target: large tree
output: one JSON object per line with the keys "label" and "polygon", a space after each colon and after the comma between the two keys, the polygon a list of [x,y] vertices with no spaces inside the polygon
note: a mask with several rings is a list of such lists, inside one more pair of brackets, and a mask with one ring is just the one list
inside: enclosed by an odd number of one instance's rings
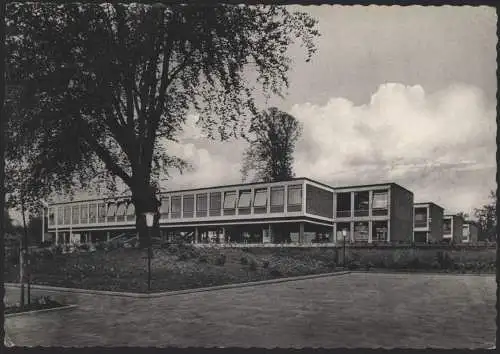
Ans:
{"label": "large tree", "polygon": [[250,173],[253,173],[252,181],[262,181],[266,182],[287,180],[294,177],[293,166],[295,145],[300,136],[302,131],[302,127],[295,117],[285,112],[283,112],[273,107],[266,111],[263,111],[253,117],[248,133],[247,138],[249,144],[244,152],[242,168],[241,171],[243,180],[247,180]]}
{"label": "large tree", "polygon": [[495,191],[491,191],[489,196],[490,202],[484,205],[480,208],[476,208],[474,211],[475,216],[477,219],[480,228],[480,232],[479,236],[481,240],[486,240],[495,241],[497,238],[497,220],[496,207],[497,199]]}
{"label": "large tree", "polygon": [[[182,170],[189,164],[158,147],[168,141],[175,141],[185,122],[188,112],[194,110],[200,114],[199,123],[211,138],[227,139],[241,135],[246,117],[256,113],[253,91],[258,87],[267,96],[280,94],[288,84],[287,76],[291,62],[286,49],[296,40],[300,40],[306,52],[306,61],[315,52],[314,37],[318,35],[315,21],[305,14],[277,6],[237,6],[225,5],[203,6],[183,5],[173,6],[132,4],[128,5],[69,4],[65,5],[11,3],[7,9],[8,84],[21,88],[17,108],[12,115],[10,129],[11,159],[15,161],[22,150],[31,152],[27,155],[29,170],[25,184],[33,186],[43,179],[52,191],[66,189],[78,181],[83,187],[102,173],[105,178],[120,179],[130,189],[137,216],[136,220],[142,245],[145,237],[143,212],[157,210],[157,184],[159,177],[173,167]],[[247,72],[256,72],[257,80],[253,85],[247,78]]]}

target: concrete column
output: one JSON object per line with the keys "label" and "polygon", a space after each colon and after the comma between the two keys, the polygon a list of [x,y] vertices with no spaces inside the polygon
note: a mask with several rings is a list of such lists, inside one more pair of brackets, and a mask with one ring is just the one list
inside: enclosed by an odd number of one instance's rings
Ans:
{"label": "concrete column", "polygon": [[[354,209],[355,211],[354,204],[355,200],[354,196],[354,192],[350,192],[351,206],[351,218],[354,217]],[[351,229],[352,231],[352,228]]]}
{"label": "concrete column", "polygon": [[221,243],[225,243],[225,233],[226,235],[225,231],[226,231],[224,227],[222,227],[221,239]]}
{"label": "concrete column", "polygon": [[56,227],[55,236],[55,244],[57,245],[59,242],[59,235],[58,230]]}
{"label": "concrete column", "polygon": [[[369,192],[369,216],[372,216],[372,204],[373,196],[373,192],[371,189]],[[371,236],[370,236],[369,241],[371,244]],[[371,235],[371,228],[370,230],[370,235]]]}
{"label": "concrete column", "polygon": [[267,214],[271,213],[270,212],[271,195],[271,189],[269,186],[267,189]]}
{"label": "concrete column", "polygon": [[349,242],[353,242],[354,240],[354,222],[352,221],[350,222],[350,226],[349,237],[348,235]]}
{"label": "concrete column", "polygon": [[305,226],[303,222],[300,222],[299,225],[299,244],[303,244],[304,242],[304,232]]}
{"label": "concrete column", "polygon": [[[368,238],[368,243],[372,243],[373,238],[372,231],[372,225],[373,221],[370,220],[368,223],[369,230],[367,231],[369,231]],[[371,214],[371,202],[370,204],[370,216]],[[370,199],[371,197],[371,190],[370,192]]]}
{"label": "concrete column", "polygon": [[198,227],[195,227],[194,234],[194,241],[195,243],[199,243],[199,231]]}
{"label": "concrete column", "polygon": [[110,239],[110,231],[107,231],[106,234],[106,240],[109,241]]}

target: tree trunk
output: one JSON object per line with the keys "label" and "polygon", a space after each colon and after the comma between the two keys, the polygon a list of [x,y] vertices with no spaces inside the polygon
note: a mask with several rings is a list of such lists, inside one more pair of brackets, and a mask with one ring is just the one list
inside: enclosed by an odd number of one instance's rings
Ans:
{"label": "tree trunk", "polygon": [[[22,211],[23,227],[24,232],[23,251],[24,254],[22,267],[24,268],[24,272],[23,283],[24,284],[26,279],[28,280],[27,285],[27,303],[30,304],[30,293],[29,268],[29,257],[28,250],[29,252],[28,240],[29,240],[28,236],[28,232],[26,220],[26,214],[24,204],[24,202],[22,202],[21,207]],[[24,298],[24,293],[23,296]]]}
{"label": "tree trunk", "polygon": [[144,213],[149,212],[154,212],[155,214],[153,226],[151,232],[151,237],[157,236],[159,229],[159,209],[160,203],[156,196],[155,189],[149,186],[144,186],[132,191],[132,200],[134,204],[136,213],[136,227],[139,238],[139,248],[147,248],[149,244],[149,236]]}

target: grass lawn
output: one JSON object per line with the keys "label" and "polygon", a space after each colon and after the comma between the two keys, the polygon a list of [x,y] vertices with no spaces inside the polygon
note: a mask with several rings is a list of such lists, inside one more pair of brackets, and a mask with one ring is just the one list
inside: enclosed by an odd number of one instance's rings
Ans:
{"label": "grass lawn", "polygon": [[[331,250],[304,253],[299,251],[279,250],[256,252],[252,250],[232,249],[201,249],[188,246],[182,248],[154,249],[154,256],[152,260],[152,291],[180,290],[293,276],[325,273],[334,271],[335,251]],[[107,253],[101,250],[93,253],[67,254],[57,256],[53,259],[36,259],[32,266],[32,280],[34,284],[102,290],[137,292],[147,292],[147,251],[135,249],[117,249]],[[18,267],[7,263],[5,276],[6,282],[18,282]]]}

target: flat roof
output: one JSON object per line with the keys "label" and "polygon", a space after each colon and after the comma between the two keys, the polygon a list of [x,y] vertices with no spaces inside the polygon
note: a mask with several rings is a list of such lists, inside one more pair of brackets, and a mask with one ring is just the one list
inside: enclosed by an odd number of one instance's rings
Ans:
{"label": "flat roof", "polygon": [[420,206],[429,205],[433,205],[439,208],[444,210],[444,208],[439,205],[435,204],[437,203],[431,202],[417,202],[419,203],[414,203],[414,206]]}
{"label": "flat roof", "polygon": [[347,189],[360,188],[369,187],[388,186],[395,186],[400,188],[412,194],[413,194],[413,192],[397,183],[393,182],[387,182],[385,183],[379,183],[367,184],[353,185],[345,186],[333,187],[331,188],[338,189]]}

